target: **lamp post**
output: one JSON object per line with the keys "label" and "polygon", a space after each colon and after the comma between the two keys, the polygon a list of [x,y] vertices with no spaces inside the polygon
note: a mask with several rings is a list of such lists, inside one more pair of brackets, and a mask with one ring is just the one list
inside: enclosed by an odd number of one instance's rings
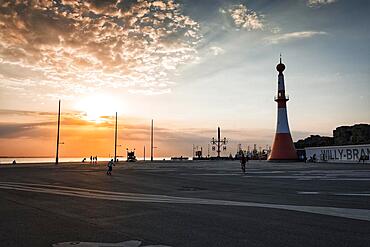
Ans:
{"label": "lamp post", "polygon": [[154,137],[154,132],[153,134],[154,130],[154,125],[153,120],[152,118],[151,125],[151,162],[153,162],[154,156],[154,148],[153,144],[154,140],[153,141]]}
{"label": "lamp post", "polygon": [[117,113],[116,111],[115,118],[115,138],[114,153],[114,162],[118,161],[117,160]]}
{"label": "lamp post", "polygon": [[60,114],[61,104],[61,100],[59,100],[58,114],[58,118],[57,133],[57,138],[56,153],[56,157],[55,164],[58,165],[59,161],[59,146],[60,142],[59,144],[60,134]]}

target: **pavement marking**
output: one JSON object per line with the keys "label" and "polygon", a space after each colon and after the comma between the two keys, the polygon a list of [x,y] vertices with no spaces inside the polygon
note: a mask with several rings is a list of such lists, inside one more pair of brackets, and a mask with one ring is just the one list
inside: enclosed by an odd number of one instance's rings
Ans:
{"label": "pavement marking", "polygon": [[370,178],[329,178],[325,179],[320,179],[322,180],[333,181],[333,180],[338,181],[370,181]]}
{"label": "pavement marking", "polygon": [[54,244],[53,243],[52,247],[68,247],[72,246],[83,247],[169,247],[171,246],[159,245],[151,245],[141,246],[142,242],[137,240],[129,240],[131,241],[127,241],[118,243],[108,243],[88,242],[82,242],[76,241],[70,242],[66,242]]}
{"label": "pavement marking", "polygon": [[345,196],[370,196],[370,192],[359,192],[343,193],[339,193],[325,192],[303,191],[297,191],[297,194],[304,195],[316,195],[320,194],[325,195]]}
{"label": "pavement marking", "polygon": [[320,192],[312,191],[298,191],[297,194],[310,195],[315,195],[320,194]]}
{"label": "pavement marking", "polygon": [[370,196],[370,193],[336,193],[333,195],[348,196]]}
{"label": "pavement marking", "polygon": [[184,175],[201,176],[238,176],[242,175],[241,171],[240,173],[198,173],[200,174],[196,173],[191,174],[185,173],[180,174],[180,175]]}
{"label": "pavement marking", "polygon": [[370,221],[370,210],[366,209],[341,208],[333,207],[311,206],[286,205],[282,204],[273,204],[250,202],[233,201],[209,199],[195,198],[179,197],[162,195],[134,193],[116,192],[79,188],[44,184],[24,183],[4,182],[0,182],[0,189],[14,190],[21,191],[44,193],[58,195],[71,196],[83,198],[88,198],[105,200],[138,202],[151,203],[162,203],[185,204],[213,205],[224,206],[231,206],[254,207],[286,210],[309,213],[340,217],[344,218]]}
{"label": "pavement marking", "polygon": [[[330,181],[370,181],[370,170],[323,170],[301,171],[298,170],[294,171],[284,171],[266,170],[254,169],[252,168],[247,170],[245,178],[250,178],[250,177],[262,179],[293,179],[299,181],[315,180]],[[209,171],[215,171],[213,172],[187,173],[182,173],[179,175],[204,176],[240,176],[240,171],[239,173],[235,167],[231,169],[209,169]],[[207,170],[206,168],[201,170]]]}

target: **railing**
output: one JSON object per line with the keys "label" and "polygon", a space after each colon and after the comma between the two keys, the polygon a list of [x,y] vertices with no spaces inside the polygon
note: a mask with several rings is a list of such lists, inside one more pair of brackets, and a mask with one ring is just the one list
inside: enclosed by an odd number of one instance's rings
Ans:
{"label": "railing", "polygon": [[274,96],[274,100],[276,100],[274,101],[284,99],[285,100],[289,100],[289,95],[285,94],[287,95],[279,95],[281,96],[278,95]]}

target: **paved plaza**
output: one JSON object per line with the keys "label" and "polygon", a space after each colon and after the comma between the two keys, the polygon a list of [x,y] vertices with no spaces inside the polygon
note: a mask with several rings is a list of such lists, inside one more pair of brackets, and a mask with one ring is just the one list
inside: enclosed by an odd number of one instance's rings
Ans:
{"label": "paved plaza", "polygon": [[269,163],[262,161],[253,161],[248,164],[247,173],[242,175],[238,161],[188,161],[184,162],[155,162],[119,163],[114,168],[112,177],[105,174],[106,162],[95,164],[61,164],[57,166],[49,164],[17,165],[16,166],[4,165],[0,167],[0,236],[1,246],[118,246],[124,247],[163,246],[181,247],[186,246],[248,246],[370,246],[370,166],[358,164],[314,164],[292,163]]}

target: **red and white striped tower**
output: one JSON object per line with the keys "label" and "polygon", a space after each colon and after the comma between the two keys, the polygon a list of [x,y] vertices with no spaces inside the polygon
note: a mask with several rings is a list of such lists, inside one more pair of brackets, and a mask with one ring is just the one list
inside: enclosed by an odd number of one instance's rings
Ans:
{"label": "red and white striped tower", "polygon": [[285,66],[282,62],[280,54],[280,63],[275,67],[279,73],[278,78],[278,93],[275,97],[278,107],[277,118],[277,125],[276,132],[270,155],[268,159],[270,161],[289,161],[297,160],[298,158],[296,150],[294,146],[289,127],[286,102],[290,99],[285,93],[284,77],[283,72],[285,70]]}

